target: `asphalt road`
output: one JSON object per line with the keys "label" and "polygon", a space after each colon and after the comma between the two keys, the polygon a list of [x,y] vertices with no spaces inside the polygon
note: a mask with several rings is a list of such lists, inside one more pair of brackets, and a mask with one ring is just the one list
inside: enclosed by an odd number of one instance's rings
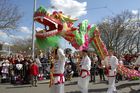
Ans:
{"label": "asphalt road", "polygon": [[[43,80],[45,81],[39,81],[38,83],[38,87],[32,87],[29,85],[12,85],[8,83],[4,84],[1,84],[0,82],[0,93],[50,93],[49,90],[48,84],[48,80]],[[121,81],[116,84],[117,88],[117,93],[140,93],[140,91],[138,91],[140,88],[140,80],[131,81],[127,81],[128,80],[124,81]],[[96,83],[90,83],[89,86],[89,93],[106,93],[108,85],[104,82],[100,83],[102,82],[97,81]],[[71,81],[69,81],[65,82],[65,93],[80,93],[79,89],[77,85],[77,78],[75,78]]]}

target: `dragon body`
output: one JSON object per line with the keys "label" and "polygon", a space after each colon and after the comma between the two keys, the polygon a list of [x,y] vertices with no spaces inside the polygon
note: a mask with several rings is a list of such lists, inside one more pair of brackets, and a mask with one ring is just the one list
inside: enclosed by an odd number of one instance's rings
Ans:
{"label": "dragon body", "polygon": [[[77,27],[74,27],[73,23],[79,19],[75,18],[71,18],[70,16],[67,16],[60,11],[59,12],[55,11],[52,13],[50,13],[42,6],[37,9],[37,10],[34,14],[34,20],[39,23],[43,25],[44,25],[44,29],[37,31],[36,32],[36,40],[38,44],[41,48],[45,48],[50,46],[53,47],[57,45],[59,41],[59,37],[62,37],[70,43],[75,49],[80,50],[88,49],[89,47],[89,46],[94,48],[98,55],[103,61],[105,57],[106,57],[108,53],[104,43],[103,42],[100,37],[101,34],[98,29],[96,25],[90,25],[87,20],[82,21]],[[126,76],[131,78],[134,77],[140,77],[140,75],[137,70],[136,72],[135,70],[133,71],[123,66],[119,65],[118,68],[119,73],[120,73]],[[133,75],[130,74],[133,73]]]}

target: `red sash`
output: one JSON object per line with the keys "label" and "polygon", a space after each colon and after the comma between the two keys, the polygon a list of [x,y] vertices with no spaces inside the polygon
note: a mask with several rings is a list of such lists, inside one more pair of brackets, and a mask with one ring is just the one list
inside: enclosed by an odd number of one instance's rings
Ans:
{"label": "red sash", "polygon": [[[80,75],[82,78],[86,78],[85,77],[90,75],[90,72],[88,70],[82,69],[80,73]],[[85,72],[88,74],[82,77],[82,73]]]}
{"label": "red sash", "polygon": [[112,68],[108,67],[110,68],[106,68],[105,71],[105,75],[106,73],[107,77],[115,77],[116,76],[116,72],[114,70],[114,75],[109,76],[111,75],[109,75],[110,72],[108,71]]}
{"label": "red sash", "polygon": [[54,78],[55,77],[59,76],[60,78],[60,80],[56,83],[59,84],[64,83],[63,76],[64,78],[64,74],[53,74]]}

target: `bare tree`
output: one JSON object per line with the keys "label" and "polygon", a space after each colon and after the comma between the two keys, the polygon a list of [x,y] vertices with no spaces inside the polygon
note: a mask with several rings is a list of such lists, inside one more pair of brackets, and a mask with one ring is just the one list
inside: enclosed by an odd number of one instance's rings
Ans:
{"label": "bare tree", "polygon": [[109,48],[113,48],[116,52],[117,54],[124,53],[126,51],[130,52],[131,54],[134,51],[138,52],[139,50],[139,45],[140,47],[139,40],[140,42],[139,38],[140,38],[139,34],[140,30],[134,27],[138,27],[136,26],[136,22],[131,22],[133,19],[133,15],[129,11],[125,11],[120,14],[119,14],[114,17],[110,17],[106,18],[106,20],[99,24],[98,25],[100,30],[102,34],[102,38],[105,43],[108,49]]}
{"label": "bare tree", "polygon": [[[31,38],[21,39],[18,38],[17,40],[16,38],[12,40],[12,44],[11,49],[13,53],[18,53],[23,52],[21,53],[26,52],[26,54],[27,54],[31,55],[32,51],[31,53],[32,49],[31,50],[32,46],[32,39]],[[37,54],[39,50],[39,48],[35,43],[35,54]]]}
{"label": "bare tree", "polygon": [[21,39],[17,38],[19,39],[13,39],[12,42],[13,46],[11,48],[12,51],[15,52],[25,52],[23,51],[30,52],[28,51],[32,52],[30,51],[31,49],[30,50],[32,42],[31,39]]}
{"label": "bare tree", "polygon": [[12,4],[11,4],[9,0],[0,0],[0,30],[2,31],[14,29],[18,26],[19,19],[21,18],[21,15],[19,11],[17,6]]}

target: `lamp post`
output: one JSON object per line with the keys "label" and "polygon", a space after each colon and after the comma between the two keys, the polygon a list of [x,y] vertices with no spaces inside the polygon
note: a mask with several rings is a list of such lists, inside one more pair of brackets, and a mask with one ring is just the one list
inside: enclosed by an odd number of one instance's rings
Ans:
{"label": "lamp post", "polygon": [[5,47],[6,46],[5,50],[8,51],[8,55],[10,55],[11,51],[10,43],[4,43]]}
{"label": "lamp post", "polygon": [[34,17],[34,13],[36,10],[36,0],[34,0],[33,13],[33,19],[32,32],[32,57],[34,61],[35,53],[35,24]]}

